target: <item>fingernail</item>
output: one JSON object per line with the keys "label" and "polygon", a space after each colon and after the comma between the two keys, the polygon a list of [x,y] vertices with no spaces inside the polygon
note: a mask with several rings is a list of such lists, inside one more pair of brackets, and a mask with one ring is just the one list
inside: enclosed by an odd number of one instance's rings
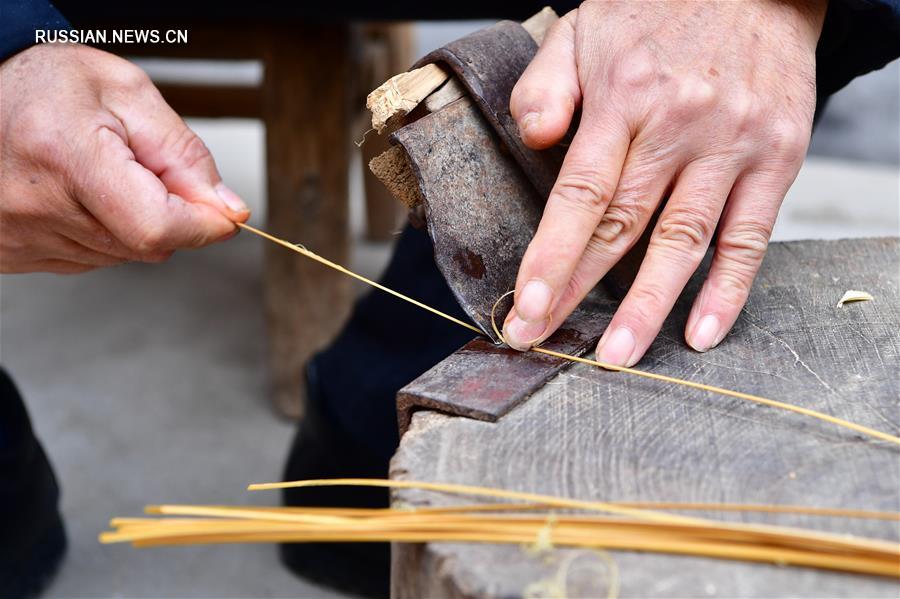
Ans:
{"label": "fingernail", "polygon": [[553,295],[552,291],[548,285],[539,279],[533,279],[526,283],[519,294],[515,303],[516,310],[520,319],[528,323],[535,323],[544,324],[550,311]]}
{"label": "fingernail", "polygon": [[636,347],[636,343],[633,333],[627,328],[623,327],[619,327],[612,332],[609,336],[602,339],[599,345],[597,354],[599,361],[618,366],[630,366],[629,362]]}
{"label": "fingernail", "polygon": [[215,188],[219,197],[230,210],[234,212],[247,212],[248,208],[241,198],[223,183],[220,182]]}
{"label": "fingernail", "polygon": [[693,333],[688,341],[692,348],[700,352],[704,352],[714,347],[721,341],[720,337],[721,325],[720,321],[716,315],[708,314],[700,319],[694,329]]}
{"label": "fingernail", "polygon": [[547,324],[546,320],[533,323],[526,322],[516,316],[511,319],[504,327],[503,334],[508,344],[515,349],[528,349],[543,335],[546,330]]}
{"label": "fingernail", "polygon": [[530,134],[539,124],[541,117],[540,112],[529,112],[520,120],[520,127],[521,131]]}

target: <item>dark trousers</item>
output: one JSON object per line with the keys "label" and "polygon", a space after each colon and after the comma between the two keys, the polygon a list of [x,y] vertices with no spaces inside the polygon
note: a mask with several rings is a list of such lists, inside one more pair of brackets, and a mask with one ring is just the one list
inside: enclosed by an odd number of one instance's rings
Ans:
{"label": "dark trousers", "polygon": [[[325,417],[343,433],[356,440],[386,467],[398,443],[398,433],[395,398],[398,390],[474,337],[471,331],[374,288],[365,294],[355,305],[350,319],[332,344],[313,358],[309,368],[314,374],[310,396]],[[468,320],[436,266],[430,239],[424,231],[406,227],[397,243],[390,261],[380,281],[384,285],[463,320]]]}
{"label": "dark trousers", "polygon": [[0,529],[0,597],[29,597],[40,590],[56,568],[65,549],[65,536],[58,510],[59,490],[53,471],[42,447],[35,436],[24,404],[18,390],[6,371],[0,368],[0,513],[4,513],[4,521]]}

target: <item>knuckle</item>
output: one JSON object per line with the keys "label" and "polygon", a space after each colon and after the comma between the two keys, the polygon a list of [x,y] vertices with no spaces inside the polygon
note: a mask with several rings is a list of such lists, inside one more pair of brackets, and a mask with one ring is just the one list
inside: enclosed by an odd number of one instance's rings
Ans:
{"label": "knuckle", "polygon": [[768,225],[751,221],[732,225],[720,235],[717,245],[717,250],[730,261],[754,267],[761,262],[767,249],[771,229]]}
{"label": "knuckle", "polygon": [[628,292],[633,301],[633,305],[637,307],[636,312],[639,317],[644,320],[648,320],[652,319],[654,315],[664,314],[668,312],[669,308],[668,294],[659,286],[655,284],[643,284],[645,285],[635,286]]}
{"label": "knuckle", "polygon": [[739,92],[731,95],[728,100],[724,109],[728,119],[732,126],[740,133],[745,133],[750,132],[758,128],[761,124],[762,112],[761,107],[757,99],[752,93],[746,92]]}
{"label": "knuckle", "polygon": [[810,137],[810,128],[789,120],[780,120],[773,123],[770,133],[770,141],[769,146],[776,156],[791,163],[801,161],[805,155]]}
{"label": "knuckle", "polygon": [[602,214],[610,202],[612,195],[612,191],[606,181],[606,177],[594,168],[590,168],[562,174],[557,181],[551,194],[558,201],[572,208],[587,211],[595,215]]}
{"label": "knuckle", "polygon": [[714,230],[714,220],[707,211],[689,207],[681,208],[667,211],[660,216],[657,233],[654,237],[656,244],[694,256],[698,254],[703,255]]}
{"label": "knuckle", "polygon": [[641,47],[633,50],[616,62],[612,68],[609,76],[613,86],[624,91],[645,89],[651,86],[657,79],[657,63],[649,49]]}
{"label": "knuckle", "polygon": [[200,163],[209,159],[211,155],[207,147],[200,137],[191,130],[185,126],[183,130],[176,132],[172,138],[170,147],[173,153],[173,158],[181,168],[190,170]]}
{"label": "knuckle", "polygon": [[151,222],[143,224],[139,231],[130,237],[126,245],[140,256],[143,261],[148,256],[153,256],[165,251],[164,244],[167,232],[163,225],[155,222]]}
{"label": "knuckle", "polygon": [[752,274],[748,276],[746,273],[727,266],[722,266],[717,275],[715,289],[718,296],[728,305],[742,305],[749,294],[753,278]]}
{"label": "knuckle", "polygon": [[63,137],[59,127],[59,122],[53,110],[39,104],[21,112],[15,120],[10,132],[10,139],[18,140],[16,144],[20,153],[40,163],[50,165],[61,165],[65,163]]}
{"label": "knuckle", "polygon": [[753,280],[766,252],[771,228],[766,224],[754,222],[747,222],[731,226],[721,234],[717,244],[717,292],[730,304],[740,304],[748,296]]}
{"label": "knuckle", "polygon": [[147,73],[142,69],[130,61],[124,60],[120,60],[117,65],[118,83],[120,87],[131,90],[141,90],[152,84],[152,81]]}
{"label": "knuckle", "polygon": [[606,243],[611,243],[620,239],[631,240],[640,233],[643,215],[644,211],[639,202],[633,199],[617,198],[608,206],[595,231],[594,237]]}
{"label": "knuckle", "polygon": [[678,82],[674,96],[671,102],[672,111],[677,115],[697,115],[710,109],[717,100],[718,93],[715,87],[709,82],[697,77],[687,77]]}

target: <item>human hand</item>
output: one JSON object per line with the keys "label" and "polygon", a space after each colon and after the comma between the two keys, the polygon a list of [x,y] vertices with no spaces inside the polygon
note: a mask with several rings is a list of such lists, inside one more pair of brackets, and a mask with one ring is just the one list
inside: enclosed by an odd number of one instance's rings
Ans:
{"label": "human hand", "polygon": [[166,259],[175,249],[200,247],[235,234],[234,221],[246,221],[250,212],[240,199],[222,183],[214,162],[204,144],[169,107],[143,71],[127,61],[101,51],[78,45],[37,45],[0,64],[0,226],[0,272],[43,271],[73,273],[133,260],[156,262]]}
{"label": "human hand", "polygon": [[515,305],[504,323],[504,335],[511,346],[524,350],[549,336],[615,263],[636,243],[664,198],[669,198],[657,221],[637,277],[598,344],[598,360],[631,367],[644,355],[689,279],[701,261],[718,226],[717,243],[710,271],[687,320],[685,336],[692,348],[703,352],[719,344],[737,319],[761,263],[780,204],[800,167],[809,142],[815,105],[815,52],[827,1],[750,0],[738,2],[647,2],[590,0],[558,21],[512,92],[510,107],[526,144],[535,149],[550,147],[562,139],[578,106],[582,116],[537,231],[523,259],[516,284]]}

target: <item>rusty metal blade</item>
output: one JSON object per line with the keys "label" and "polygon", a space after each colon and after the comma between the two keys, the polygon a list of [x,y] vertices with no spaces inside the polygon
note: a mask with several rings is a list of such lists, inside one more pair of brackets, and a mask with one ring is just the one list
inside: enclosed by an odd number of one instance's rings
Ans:
{"label": "rusty metal blade", "polygon": [[[539,223],[542,203],[518,166],[470,100],[461,98],[435,113],[426,116],[396,131],[391,140],[404,148],[422,193],[428,232],[434,244],[436,262],[462,308],[491,339],[498,342],[491,328],[491,310],[498,298],[513,288],[520,261]],[[499,324],[512,304],[508,302],[497,310]]]}

